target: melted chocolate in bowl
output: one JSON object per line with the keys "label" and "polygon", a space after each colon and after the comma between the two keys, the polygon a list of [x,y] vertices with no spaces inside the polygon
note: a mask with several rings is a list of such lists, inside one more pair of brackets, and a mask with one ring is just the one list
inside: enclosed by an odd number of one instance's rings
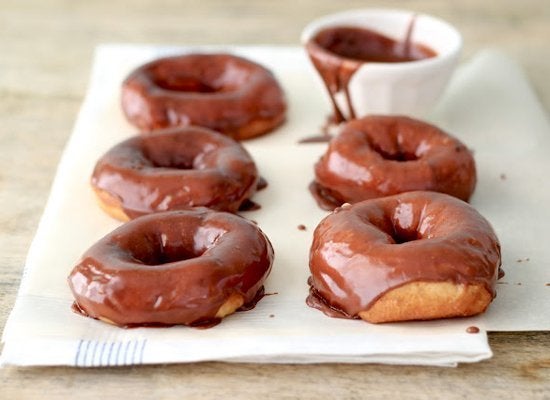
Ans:
{"label": "melted chocolate in bowl", "polygon": [[[358,69],[365,63],[393,63],[412,62],[434,57],[437,55],[435,51],[427,46],[419,43],[414,43],[411,39],[414,28],[415,18],[410,21],[405,40],[396,40],[369,29],[345,26],[331,27],[320,31],[305,45],[312,62],[323,80],[331,99],[334,111],[334,122],[338,124],[344,121],[356,118],[356,113],[352,103],[349,91],[349,82]],[[339,92],[344,94],[348,108],[348,118],[335,101],[335,97]]]}
{"label": "melted chocolate in bowl", "polygon": [[398,41],[376,32],[368,29],[352,27],[337,27],[322,30],[313,38],[314,42],[324,49],[341,57],[347,58],[364,62],[378,62],[391,63],[416,61],[433,57],[437,54],[432,49],[422,44],[414,43],[410,42],[410,35],[403,41]]}

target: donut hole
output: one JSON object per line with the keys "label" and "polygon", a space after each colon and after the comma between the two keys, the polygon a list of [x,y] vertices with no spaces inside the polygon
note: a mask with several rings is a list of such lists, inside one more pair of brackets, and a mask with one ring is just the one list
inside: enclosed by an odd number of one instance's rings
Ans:
{"label": "donut hole", "polygon": [[411,229],[403,229],[394,226],[393,232],[389,233],[396,245],[397,244],[401,244],[418,240],[422,238],[420,234],[417,230]]}
{"label": "donut hole", "polygon": [[421,157],[422,151],[416,144],[415,141],[408,140],[404,140],[404,133],[400,131],[399,127],[393,125],[384,129],[368,129],[365,131],[358,131],[358,134],[362,136],[359,140],[371,150],[379,155],[385,160],[401,162],[416,161]]}
{"label": "donut hole", "polygon": [[414,151],[407,151],[407,149],[401,149],[396,146],[390,149],[388,148],[383,148],[380,144],[373,142],[369,143],[372,150],[379,154],[383,159],[388,160],[401,162],[414,161],[420,159]]}
{"label": "donut hole", "polygon": [[202,93],[213,93],[221,90],[219,88],[214,87],[208,83],[195,77],[184,75],[167,75],[169,74],[161,76],[154,76],[153,80],[155,85],[165,90],[181,92]]}
{"label": "donut hole", "polygon": [[223,56],[193,55],[184,60],[176,58],[171,60],[167,60],[163,63],[151,66],[148,71],[149,78],[155,86],[166,91],[185,93],[208,94],[223,92],[230,92],[235,91],[242,87],[246,82],[250,80],[252,73],[249,68],[238,61],[225,61]]}
{"label": "donut hole", "polygon": [[373,149],[385,159],[388,160],[396,161],[400,162],[415,161],[419,158],[415,153],[402,151],[390,152],[385,151],[381,148],[375,148]]}
{"label": "donut hole", "polygon": [[217,147],[207,142],[202,145],[197,142],[193,143],[191,137],[184,140],[173,135],[166,135],[163,140],[147,140],[150,138],[143,138],[144,144],[142,150],[143,156],[153,168],[162,168],[183,170],[204,169],[203,160],[206,154],[210,153]]}
{"label": "donut hole", "polygon": [[179,154],[168,154],[168,153],[160,157],[150,157],[148,158],[154,168],[163,168],[185,170],[190,170],[194,169],[194,163],[195,157],[188,156]]}
{"label": "donut hole", "polygon": [[129,251],[132,258],[139,263],[149,266],[155,266],[170,263],[193,259],[199,257],[204,253],[205,249],[197,249],[192,246],[188,246],[183,242],[179,240],[170,240],[165,233],[150,235],[143,237],[139,244],[130,248]]}
{"label": "donut hole", "polygon": [[165,248],[163,248],[151,254],[147,254],[141,259],[137,259],[146,265],[159,265],[193,259],[201,256],[201,254],[196,254],[192,252],[188,251],[184,249],[173,249],[169,250]]}

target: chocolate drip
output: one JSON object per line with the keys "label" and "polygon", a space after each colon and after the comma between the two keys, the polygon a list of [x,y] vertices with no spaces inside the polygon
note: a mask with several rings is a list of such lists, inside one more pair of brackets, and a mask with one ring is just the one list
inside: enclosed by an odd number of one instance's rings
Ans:
{"label": "chocolate drip", "polygon": [[259,191],[264,189],[268,187],[268,183],[266,179],[260,176],[257,185],[256,190]]}
{"label": "chocolate drip", "polygon": [[359,319],[359,317],[350,315],[346,313],[342,310],[329,305],[326,301],[314,288],[311,281],[311,277],[307,279],[310,286],[309,294],[306,300],[306,304],[310,307],[321,311],[330,318],[351,319]]}
{"label": "chocolate drip", "polygon": [[[345,121],[349,119],[355,118],[355,111],[352,104],[349,89],[349,83],[352,77],[362,64],[354,60],[342,60],[337,56],[327,52],[328,51],[318,44],[316,38],[306,44],[306,48],[310,56],[312,62],[320,74],[330,97],[334,112],[334,120],[337,124]],[[348,106],[349,118],[346,118],[343,112],[336,101],[335,96],[343,91]]]}
{"label": "chocolate drip", "polygon": [[261,209],[261,205],[249,199],[247,199],[241,204],[239,208],[239,212],[254,211]]}
{"label": "chocolate drip", "polygon": [[[349,84],[356,71],[365,63],[376,62],[389,63],[410,62],[430,58],[436,55],[435,51],[425,45],[412,42],[412,36],[415,25],[416,16],[413,16],[409,24],[404,40],[398,41],[369,29],[345,26],[332,27],[319,31],[306,45],[306,49],[313,64],[319,73],[329,94],[334,111],[334,120],[337,124],[357,117],[349,91]],[[337,103],[336,98],[337,94],[343,94],[347,107],[347,117]]]}
{"label": "chocolate drip", "polygon": [[308,187],[310,192],[314,198],[320,208],[329,211],[331,211],[342,204],[343,202],[338,200],[337,198],[332,195],[330,190],[322,186],[315,181],[312,181]]}
{"label": "chocolate drip", "polygon": [[264,297],[268,294],[265,293],[265,287],[261,285],[261,288],[257,291],[256,295],[252,298],[252,300],[247,303],[243,305],[238,309],[237,308],[237,312],[247,311],[251,310],[256,307],[257,303]]}

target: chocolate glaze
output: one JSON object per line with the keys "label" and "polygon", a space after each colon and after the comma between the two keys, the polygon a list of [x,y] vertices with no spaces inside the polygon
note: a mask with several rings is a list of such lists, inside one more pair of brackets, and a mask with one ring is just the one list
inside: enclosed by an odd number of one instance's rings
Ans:
{"label": "chocolate glaze", "polygon": [[467,201],[473,192],[476,184],[476,173],[475,164],[472,154],[461,142],[434,126],[411,118],[400,116],[368,116],[345,124],[338,135],[330,142],[326,152],[315,165],[315,181],[309,188],[321,208],[330,210],[344,202],[354,203],[366,199],[386,196],[408,191],[419,190],[440,191]]}
{"label": "chocolate glaze", "polygon": [[92,186],[100,193],[108,193],[130,218],[153,212],[180,209],[196,206],[203,206],[218,210],[236,212],[255,193],[260,180],[255,164],[249,154],[238,142],[208,129],[195,127],[183,127],[164,130],[147,135],[136,136],[124,141],[110,149],[97,163],[91,179]]}
{"label": "chocolate glaze", "polygon": [[360,311],[368,310],[378,299],[390,290],[412,282],[450,282],[458,284],[481,284],[494,298],[496,281],[501,260],[499,242],[491,226],[473,207],[455,198],[443,194],[431,192],[411,192],[398,195],[361,202],[351,206],[342,207],[324,219],[316,228],[310,252],[311,294],[307,301],[310,306],[317,308],[330,315],[336,313],[341,316],[356,317]]}
{"label": "chocolate glaze", "polygon": [[[334,111],[334,121],[338,123],[356,118],[356,114],[351,99],[349,91],[349,83],[354,74],[364,63],[379,62],[387,63],[410,62],[433,57],[437,54],[431,49],[423,44],[413,43],[411,39],[415,21],[413,16],[409,25],[405,39],[400,42],[379,33],[365,28],[342,26],[332,27],[319,31],[306,45],[306,49],[315,67],[321,76],[330,96]],[[347,105],[347,116],[339,107],[335,99],[336,94],[344,93]]]}
{"label": "chocolate glaze", "polygon": [[238,139],[245,139],[269,132],[284,121],[286,112],[286,104],[283,91],[270,71],[259,65],[243,58],[227,54],[190,54],[159,59],[137,68],[124,81],[122,89],[122,108],[129,121],[143,131],[150,131],[178,125],[195,125],[207,127]]}
{"label": "chocolate glaze", "polygon": [[84,315],[109,321],[120,326],[167,325],[181,324],[195,326],[217,323],[216,313],[232,294],[240,294],[244,299],[243,310],[252,307],[263,295],[263,284],[270,271],[273,260],[273,249],[267,238],[254,224],[236,215],[197,208],[193,210],[158,213],[138,218],[123,225],[100,240],[86,252],[69,276],[68,281],[76,301],[76,306]]}

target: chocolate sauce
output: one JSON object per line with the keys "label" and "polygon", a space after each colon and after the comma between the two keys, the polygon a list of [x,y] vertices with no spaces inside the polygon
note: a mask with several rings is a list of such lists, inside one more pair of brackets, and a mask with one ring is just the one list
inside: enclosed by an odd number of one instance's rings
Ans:
{"label": "chocolate sauce", "polygon": [[297,226],[298,230],[305,231],[307,230],[306,226],[302,224],[300,224]]}
{"label": "chocolate sauce", "polygon": [[430,58],[436,56],[436,52],[425,45],[411,42],[411,38],[414,27],[414,18],[407,30],[406,38],[402,41],[398,41],[372,30],[364,28],[350,27],[342,26],[325,29],[319,32],[313,39],[315,43],[327,51],[343,58],[364,62],[391,63],[411,62]]}
{"label": "chocolate sauce", "polygon": [[[321,76],[328,91],[334,110],[334,118],[336,123],[356,118],[356,114],[351,99],[349,91],[349,82],[357,70],[365,63],[393,63],[412,62],[429,58],[436,56],[436,52],[423,44],[411,42],[416,18],[412,17],[405,38],[401,41],[393,39],[370,29],[346,26],[331,27],[320,31],[306,44],[307,51],[315,67]],[[337,103],[334,97],[339,93],[343,93],[346,100],[348,111],[347,118]]]}
{"label": "chocolate sauce", "polygon": [[480,329],[476,326],[471,326],[466,329],[466,332],[472,334],[476,334],[480,332]]}

